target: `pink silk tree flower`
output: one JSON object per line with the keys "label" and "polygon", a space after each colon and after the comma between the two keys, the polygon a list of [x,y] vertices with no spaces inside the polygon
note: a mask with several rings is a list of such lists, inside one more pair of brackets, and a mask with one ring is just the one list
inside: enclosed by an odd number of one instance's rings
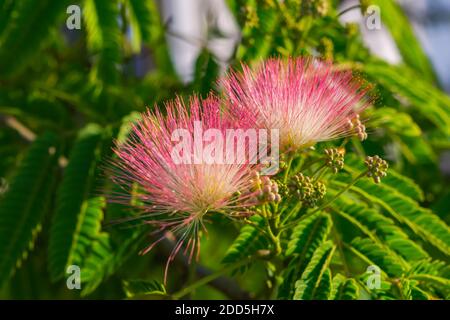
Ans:
{"label": "pink silk tree flower", "polygon": [[331,63],[311,58],[293,58],[286,60],[272,58],[263,63],[255,70],[246,65],[242,65],[242,72],[231,72],[221,80],[224,90],[224,94],[229,107],[238,118],[249,115],[253,115],[252,120],[257,127],[269,129],[279,129],[280,135],[280,148],[281,152],[296,151],[311,146],[317,143],[355,134],[363,141],[366,137],[365,128],[359,119],[359,115],[370,103],[367,93],[368,89],[362,86],[362,83],[355,78],[350,71],[335,71]]}
{"label": "pink silk tree flower", "polygon": [[[188,106],[179,99],[165,104],[166,115],[159,109],[147,111],[133,127],[127,141],[121,145],[117,144],[114,150],[118,159],[113,162],[113,180],[126,189],[137,189],[136,193],[126,192],[112,200],[124,203],[130,203],[134,197],[143,213],[144,221],[156,227],[161,236],[142,252],[148,252],[169,233],[177,239],[166,266],[165,279],[167,274],[167,269],[170,262],[183,246],[191,261],[193,255],[198,257],[200,245],[199,230],[205,230],[204,219],[209,213],[217,212],[232,217],[248,214],[245,203],[250,203],[254,195],[251,191],[253,186],[254,166],[247,161],[236,163],[224,163],[223,158],[229,150],[222,145],[221,135],[225,135],[227,130],[235,128],[235,123],[221,110],[220,101],[216,98],[210,97],[203,101],[193,97]],[[210,150],[213,143],[216,149]]]}

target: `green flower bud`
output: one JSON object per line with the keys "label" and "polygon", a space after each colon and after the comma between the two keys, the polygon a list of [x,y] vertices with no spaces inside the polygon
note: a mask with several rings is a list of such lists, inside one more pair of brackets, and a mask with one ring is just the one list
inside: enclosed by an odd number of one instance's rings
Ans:
{"label": "green flower bud", "polygon": [[372,157],[369,156],[365,158],[365,164],[368,170],[367,175],[368,177],[372,177],[375,183],[379,183],[381,182],[381,178],[385,177],[387,175],[388,163],[377,155],[376,155]]}
{"label": "green flower bud", "polygon": [[341,148],[329,148],[331,149],[326,149],[324,150],[325,154],[325,162],[326,164],[335,174],[344,167],[344,161],[345,149]]}
{"label": "green flower bud", "polygon": [[292,194],[298,197],[300,201],[302,201],[305,206],[310,207],[314,207],[318,204],[316,203],[323,198],[326,192],[326,188],[324,184],[319,181],[315,181],[311,178],[300,173],[294,176],[289,186],[289,188]]}

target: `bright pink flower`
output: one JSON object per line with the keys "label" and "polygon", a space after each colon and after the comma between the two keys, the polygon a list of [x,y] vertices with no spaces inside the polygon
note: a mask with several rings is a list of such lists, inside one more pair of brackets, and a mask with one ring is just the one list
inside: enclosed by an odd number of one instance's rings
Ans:
{"label": "bright pink flower", "polygon": [[[226,129],[234,128],[235,123],[225,116],[220,108],[220,101],[211,97],[201,102],[196,98],[192,98],[188,107],[179,99],[165,105],[167,115],[163,115],[161,110],[149,111],[142,115],[142,119],[134,125],[129,139],[122,145],[117,145],[115,149],[118,160],[114,164],[114,181],[123,186],[138,186],[134,196],[145,213],[146,222],[155,226],[162,233],[169,231],[177,238],[177,242],[167,264],[166,271],[170,262],[181,248],[183,244],[191,259],[193,255],[198,255],[200,243],[199,238],[199,231],[204,228],[203,220],[208,213],[219,212],[232,217],[244,214],[245,204],[253,195],[246,191],[252,188],[251,173],[252,166],[247,162],[237,164],[207,163],[194,163],[194,143],[184,159],[189,161],[181,162],[174,157],[174,148],[180,141],[180,136],[174,133],[181,129],[193,143],[195,132],[195,126],[200,123],[204,131],[211,128],[225,134]],[[126,193],[115,200],[122,202],[130,202],[132,194]],[[163,235],[143,252],[149,252],[154,245],[163,239]],[[201,147],[205,147],[209,142],[202,142]]]}
{"label": "bright pink flower", "polygon": [[368,106],[367,89],[363,88],[360,82],[356,81],[351,72],[335,71],[331,63],[309,58],[297,58],[287,60],[271,59],[263,63],[255,70],[244,64],[242,73],[232,72],[221,81],[224,87],[225,95],[231,110],[241,119],[241,114],[252,115],[255,126],[268,129],[280,129],[280,145],[281,151],[298,150],[313,145],[318,142],[330,140],[354,134],[358,134],[361,138],[365,137],[365,127],[358,121],[358,114]]}

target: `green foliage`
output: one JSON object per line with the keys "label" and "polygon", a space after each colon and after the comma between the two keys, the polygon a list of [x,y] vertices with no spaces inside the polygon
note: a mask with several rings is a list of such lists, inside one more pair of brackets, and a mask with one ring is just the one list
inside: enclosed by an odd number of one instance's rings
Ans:
{"label": "green foliage", "polygon": [[118,73],[117,66],[120,60],[120,31],[117,18],[118,12],[118,3],[114,0],[85,0],[84,13],[85,21],[87,32],[87,42],[88,48],[95,56],[96,61],[92,76],[104,83],[109,84],[115,84],[118,80]]}
{"label": "green foliage", "polygon": [[390,186],[384,185],[374,185],[366,180],[361,180],[352,189],[373,203],[379,204],[384,209],[396,220],[408,226],[410,230],[427,242],[433,245],[447,255],[450,255],[450,228],[437,216],[427,209],[420,207],[415,201],[399,192]]}
{"label": "green foliage", "polygon": [[100,233],[98,229],[93,232],[95,239],[91,244],[90,250],[82,264],[83,270],[83,276],[82,281],[87,283],[84,287],[81,294],[86,295],[94,291],[106,277],[108,275],[114,270],[114,257],[113,248],[111,247],[108,235],[104,233]]}
{"label": "green foliage", "polygon": [[68,165],[65,170],[62,182],[57,194],[56,211],[52,224],[49,247],[49,267],[52,278],[56,280],[62,277],[65,273],[66,268],[70,265],[82,265],[92,243],[93,237],[98,231],[103,215],[104,199],[93,195],[94,180],[98,177],[95,173],[100,160],[102,145],[102,131],[98,126],[92,125],[82,130],[71,152]]}
{"label": "green foliage", "polygon": [[[282,195],[282,203],[258,207],[251,218],[227,220],[219,213],[205,219],[205,227],[218,233],[211,237],[202,231],[202,259],[189,266],[181,251],[169,268],[167,287],[161,283],[168,254],[164,245],[155,247],[148,255],[142,256],[137,253],[156,240],[144,216],[124,203],[110,203],[108,195],[134,191],[133,186],[122,189],[110,180],[107,161],[116,161],[110,149],[115,140],[119,145],[127,139],[131,125],[144,110],[178,95],[184,98],[195,92],[203,96],[220,89],[216,84],[221,71],[214,56],[203,46],[196,61],[193,83],[183,84],[174,73],[165,41],[168,21],[162,21],[158,5],[152,0],[18,1],[2,0],[0,7],[0,297],[65,299],[70,298],[164,298],[177,297],[216,298],[201,286],[213,284],[219,298],[235,294],[262,299],[448,299],[450,295],[450,214],[448,179],[440,172],[438,160],[442,152],[450,147],[450,98],[440,90],[430,63],[400,7],[391,0],[375,0],[364,2],[380,6],[382,20],[392,34],[404,62],[394,66],[375,58],[363,45],[358,28],[354,24],[343,25],[339,22],[336,1],[228,1],[242,30],[242,40],[229,64],[238,69],[241,61],[253,66],[272,56],[318,55],[334,61],[336,69],[357,72],[361,82],[373,84],[374,104],[362,115],[370,138],[362,143],[351,137],[319,144],[293,156],[289,173],[286,162],[275,179],[282,184],[300,172],[326,185],[327,193],[316,208],[307,208],[294,196]],[[378,185],[365,176],[364,156],[376,154],[390,160],[387,174]],[[345,165],[341,172],[334,174],[323,163],[323,148],[345,148]],[[65,27],[66,9],[69,4],[81,5],[82,29],[69,31]],[[82,291],[68,291],[65,282],[69,265],[81,266]],[[381,268],[381,287],[373,290],[368,287],[369,265]],[[137,65],[148,64],[151,68],[140,75]],[[208,36],[221,35],[214,29]],[[210,223],[218,224],[217,228],[208,228]]]}
{"label": "green foliage", "polygon": [[379,6],[383,24],[387,26],[405,62],[419,73],[425,76],[429,80],[433,81],[436,79],[430,63],[414,33],[412,26],[409,24],[408,19],[398,4],[393,1],[387,0],[372,0],[369,2]]}
{"label": "green foliage", "polygon": [[326,242],[317,248],[301,277],[295,284],[295,290],[294,299],[310,300],[314,299],[321,300],[325,300],[329,299],[332,285],[331,276],[331,272],[328,268],[335,249],[335,246],[330,242]]}
{"label": "green foliage", "polygon": [[150,1],[128,0],[128,7],[130,11],[130,23],[132,30],[133,34],[132,47],[134,52],[140,52],[142,47],[142,42],[149,43],[152,39],[152,26],[153,22],[152,11],[152,5]]}
{"label": "green foliage", "polygon": [[86,282],[81,294],[83,296],[88,295],[94,291],[101,283],[117,272],[122,265],[128,261],[131,255],[135,255],[142,244],[142,234],[143,232],[141,228],[137,228],[131,232],[130,232],[124,240],[114,241],[113,236],[98,229],[93,232],[92,237],[96,240],[92,241],[92,246],[82,266],[84,272],[82,281]]}
{"label": "green foliage", "polygon": [[328,215],[317,213],[302,221],[293,229],[286,253],[287,256],[294,255],[294,257],[285,271],[284,278],[278,292],[278,297],[281,298],[286,299],[292,296],[294,292],[294,283],[304,271],[308,262],[317,248],[323,244],[329,233],[331,228],[332,222]]}
{"label": "green foliage", "polygon": [[[436,125],[440,130],[448,135],[450,132],[450,110],[448,107],[450,104],[450,98],[428,83],[420,78],[415,72],[404,67],[394,67],[384,63],[369,63],[363,67],[363,71],[382,85],[389,89],[392,93],[397,94],[404,98],[421,116]],[[415,79],[415,81],[410,81],[407,79]]]}
{"label": "green foliage", "polygon": [[166,295],[166,289],[164,285],[160,283],[155,280],[151,281],[141,280],[133,280],[129,281],[124,281],[124,289],[128,298],[131,298],[136,296],[149,295]]}
{"label": "green foliage", "polygon": [[286,253],[286,255],[298,254],[306,259],[308,259],[318,246],[326,239],[331,227],[331,218],[327,215],[317,213],[299,223],[294,229]]}
{"label": "green foliage", "polygon": [[333,278],[332,285],[332,291],[329,299],[338,300],[356,300],[359,295],[359,287],[354,279],[346,279],[343,275],[338,274]]}
{"label": "green foliage", "polygon": [[386,217],[375,210],[367,208],[367,206],[350,201],[337,201],[333,207],[337,214],[348,221],[361,231],[361,233],[370,238],[374,242],[382,246],[386,245],[391,249],[399,254],[406,259],[411,260],[420,260],[428,257],[427,253],[416,243],[409,239],[408,235],[399,227],[395,224],[393,220]]}
{"label": "green foliage", "polygon": [[405,268],[402,262],[393,252],[386,249],[367,238],[362,239],[360,238],[355,238],[351,244],[353,247],[360,255],[364,259],[372,265],[378,266],[390,276],[401,276],[405,272]]}
{"label": "green foliage", "polygon": [[4,18],[5,23],[4,28],[0,28],[0,47],[8,50],[0,50],[0,59],[3,63],[0,66],[0,76],[7,76],[22,70],[35,56],[36,52],[40,51],[45,42],[49,41],[49,33],[53,31],[55,24],[71,2],[63,0],[59,1],[45,0],[38,3],[28,0],[14,1],[14,4],[8,1],[4,4],[8,13],[7,17]]}
{"label": "green foliage", "polygon": [[399,135],[414,137],[420,136],[422,132],[419,125],[415,123],[412,117],[408,114],[389,107],[383,107],[373,110],[371,117],[371,121],[370,125],[376,127],[383,127],[390,131],[389,133],[393,133]]}
{"label": "green foliage", "polygon": [[[416,201],[420,202],[424,200],[424,195],[421,189],[412,179],[402,175],[394,170],[395,169],[389,168],[389,175],[383,179],[383,183],[395,189],[399,192],[406,196],[411,198]],[[353,155],[349,155],[346,160],[346,171],[354,173],[364,170],[364,164],[359,161],[358,158]]]}
{"label": "green foliage", "polygon": [[7,281],[17,267],[21,266],[23,261],[27,256],[29,250],[33,248],[37,234],[42,230],[42,224],[45,215],[51,207],[51,197],[55,181],[56,170],[56,139],[53,134],[47,133],[39,137],[30,147],[20,164],[12,180],[8,191],[0,202],[0,253],[1,257],[0,264],[0,288]]}
{"label": "green foliage", "polygon": [[[267,248],[268,244],[267,238],[255,227],[252,225],[245,225],[241,230],[238,236],[233,243],[229,248],[226,253],[223,259],[223,263],[231,263],[240,261],[255,254],[258,250]],[[264,223],[264,219],[261,217],[256,215],[249,219],[256,226],[261,228]]]}

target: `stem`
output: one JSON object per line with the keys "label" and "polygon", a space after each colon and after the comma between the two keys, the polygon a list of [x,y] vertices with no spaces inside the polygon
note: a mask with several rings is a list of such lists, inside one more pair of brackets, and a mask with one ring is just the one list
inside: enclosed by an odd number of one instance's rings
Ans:
{"label": "stem", "polygon": [[275,247],[275,251],[274,254],[277,255],[281,254],[282,250],[279,237],[273,233],[270,223],[268,225],[268,232],[271,239]]}
{"label": "stem", "polygon": [[302,155],[299,159],[298,163],[296,165],[293,169],[295,173],[299,172],[302,168],[305,162],[305,157],[302,157]]}
{"label": "stem", "polygon": [[325,167],[326,169],[326,164],[324,164],[322,165],[316,169],[316,170],[312,175],[312,177],[315,177],[317,174],[318,176],[315,178],[316,180],[320,178],[320,176],[322,175],[318,175],[320,171],[324,169]]}
{"label": "stem", "polygon": [[179,299],[185,296],[193,291],[198,288],[218,278],[224,274],[229,272],[242,266],[250,262],[256,258],[255,256],[236,262],[227,266],[222,269],[207,276],[201,279],[173,294],[170,296],[174,299]]}
{"label": "stem", "polygon": [[339,12],[337,16],[338,17],[339,17],[348,12],[355,9],[360,8],[361,8],[361,6],[359,3],[358,5],[354,5]]}
{"label": "stem", "polygon": [[351,141],[354,147],[356,152],[361,158],[365,158],[366,156],[365,152],[360,140],[356,139],[357,138],[352,138]]}
{"label": "stem", "polygon": [[349,141],[349,137],[346,137],[343,141],[341,145],[340,144],[340,148],[344,148]]}
{"label": "stem", "polygon": [[291,156],[289,159],[286,170],[285,169],[284,179],[283,177],[283,182],[286,183],[287,181],[288,176],[291,168],[294,157]]}
{"label": "stem", "polygon": [[262,228],[258,225],[250,220],[243,220],[245,224],[247,224],[253,227],[259,231],[263,234],[270,239],[270,235],[266,232],[266,230]]}
{"label": "stem", "polygon": [[352,187],[360,178],[364,177],[367,173],[367,171],[365,171],[361,173],[350,182],[345,188],[340,191],[334,196],[322,205],[313,211],[313,213],[322,210],[328,206],[334,201],[341,195]]}
{"label": "stem", "polygon": [[262,207],[262,213],[263,217],[267,218],[269,217],[268,212],[266,208],[266,204],[263,204]]}
{"label": "stem", "polygon": [[298,212],[301,208],[302,207],[302,203],[300,202],[298,202],[294,208],[286,215],[286,217],[282,220],[281,225],[284,225],[289,218],[294,212]]}

